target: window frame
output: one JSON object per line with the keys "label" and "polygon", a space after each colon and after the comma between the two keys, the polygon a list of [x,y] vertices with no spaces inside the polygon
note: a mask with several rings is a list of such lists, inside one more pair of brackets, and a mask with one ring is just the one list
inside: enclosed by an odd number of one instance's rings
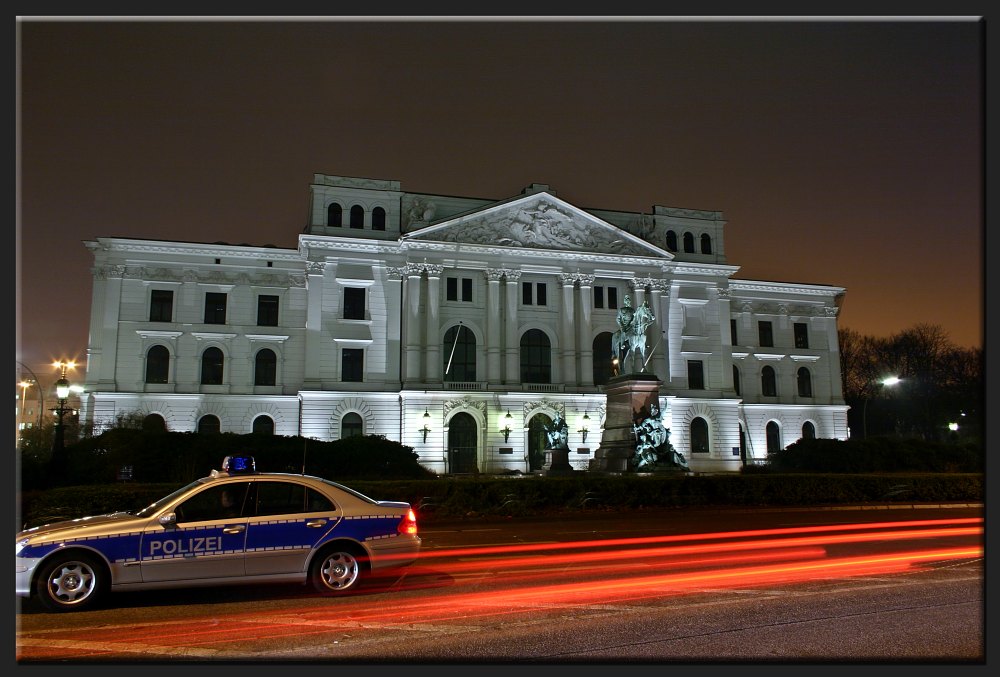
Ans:
{"label": "window frame", "polygon": [[150,292],[149,322],[160,322],[169,323],[173,322],[173,306],[174,290],[151,289]]}

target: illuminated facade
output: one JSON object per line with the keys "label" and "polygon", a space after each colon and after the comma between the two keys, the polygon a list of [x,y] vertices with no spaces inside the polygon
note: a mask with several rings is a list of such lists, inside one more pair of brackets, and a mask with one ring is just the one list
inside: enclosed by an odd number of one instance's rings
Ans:
{"label": "illuminated facade", "polygon": [[297,249],[108,238],[87,242],[95,261],[84,418],[100,427],[124,412],[160,417],[170,431],[269,432],[331,440],[354,434],[381,434],[415,448],[423,465],[438,473],[536,471],[544,468],[545,424],[559,412],[569,423],[570,464],[586,470],[600,441],[605,402],[602,386],[612,374],[611,338],[618,308],[627,294],[636,308],[647,300],[656,316],[646,369],[661,379],[661,409],[671,442],[695,471],[734,470],[804,436],[847,439],[847,419],[842,394],[837,336],[839,287],[733,279],[739,268],[726,262],[722,213],[655,206],[650,214],[584,209],[561,200],[547,185],[533,184],[514,197],[500,201],[403,192],[397,181],[315,175],[311,188],[311,211]]}

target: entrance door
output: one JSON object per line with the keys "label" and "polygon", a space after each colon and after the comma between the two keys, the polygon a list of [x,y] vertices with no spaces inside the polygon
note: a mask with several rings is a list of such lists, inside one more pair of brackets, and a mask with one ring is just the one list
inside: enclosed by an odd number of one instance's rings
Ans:
{"label": "entrance door", "polygon": [[552,425],[552,421],[546,414],[538,413],[529,420],[528,451],[529,468],[531,471],[542,470],[545,460],[545,449],[547,445],[547,441],[546,426]]}
{"label": "entrance door", "polygon": [[477,447],[478,429],[474,418],[467,413],[461,412],[454,415],[449,422],[448,445],[449,469],[450,473],[478,473],[477,462]]}

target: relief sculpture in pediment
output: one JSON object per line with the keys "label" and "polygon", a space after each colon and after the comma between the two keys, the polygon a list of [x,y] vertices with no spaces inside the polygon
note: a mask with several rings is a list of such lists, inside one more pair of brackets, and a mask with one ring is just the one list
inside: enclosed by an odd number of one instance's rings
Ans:
{"label": "relief sculpture in pediment", "polygon": [[468,220],[462,223],[460,227],[444,229],[434,234],[436,238],[446,241],[472,242],[513,247],[600,252],[616,254],[651,255],[649,250],[626,238],[612,228],[586,222],[583,218],[558,205],[543,200],[535,203]]}

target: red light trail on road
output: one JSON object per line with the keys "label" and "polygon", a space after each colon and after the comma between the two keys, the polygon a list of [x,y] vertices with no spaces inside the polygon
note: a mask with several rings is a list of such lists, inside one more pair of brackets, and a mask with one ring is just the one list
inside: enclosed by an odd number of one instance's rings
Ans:
{"label": "red light trail on road", "polygon": [[[179,656],[231,651],[242,643],[250,645],[296,636],[339,636],[346,631],[420,625],[435,625],[553,611],[561,613],[598,604],[626,604],[723,589],[750,588],[867,576],[882,576],[918,571],[929,563],[982,558],[982,543],[831,557],[828,548],[850,544],[886,544],[924,539],[978,539],[984,531],[982,518],[721,532],[672,536],[430,550],[385,596],[357,595],[329,601],[329,605],[217,616],[210,626],[205,618],[114,628],[109,639],[79,641],[79,634],[18,636],[18,657],[29,659],[142,655]],[[438,594],[419,597],[401,595],[435,587]],[[490,589],[468,591],[472,585]]]}

